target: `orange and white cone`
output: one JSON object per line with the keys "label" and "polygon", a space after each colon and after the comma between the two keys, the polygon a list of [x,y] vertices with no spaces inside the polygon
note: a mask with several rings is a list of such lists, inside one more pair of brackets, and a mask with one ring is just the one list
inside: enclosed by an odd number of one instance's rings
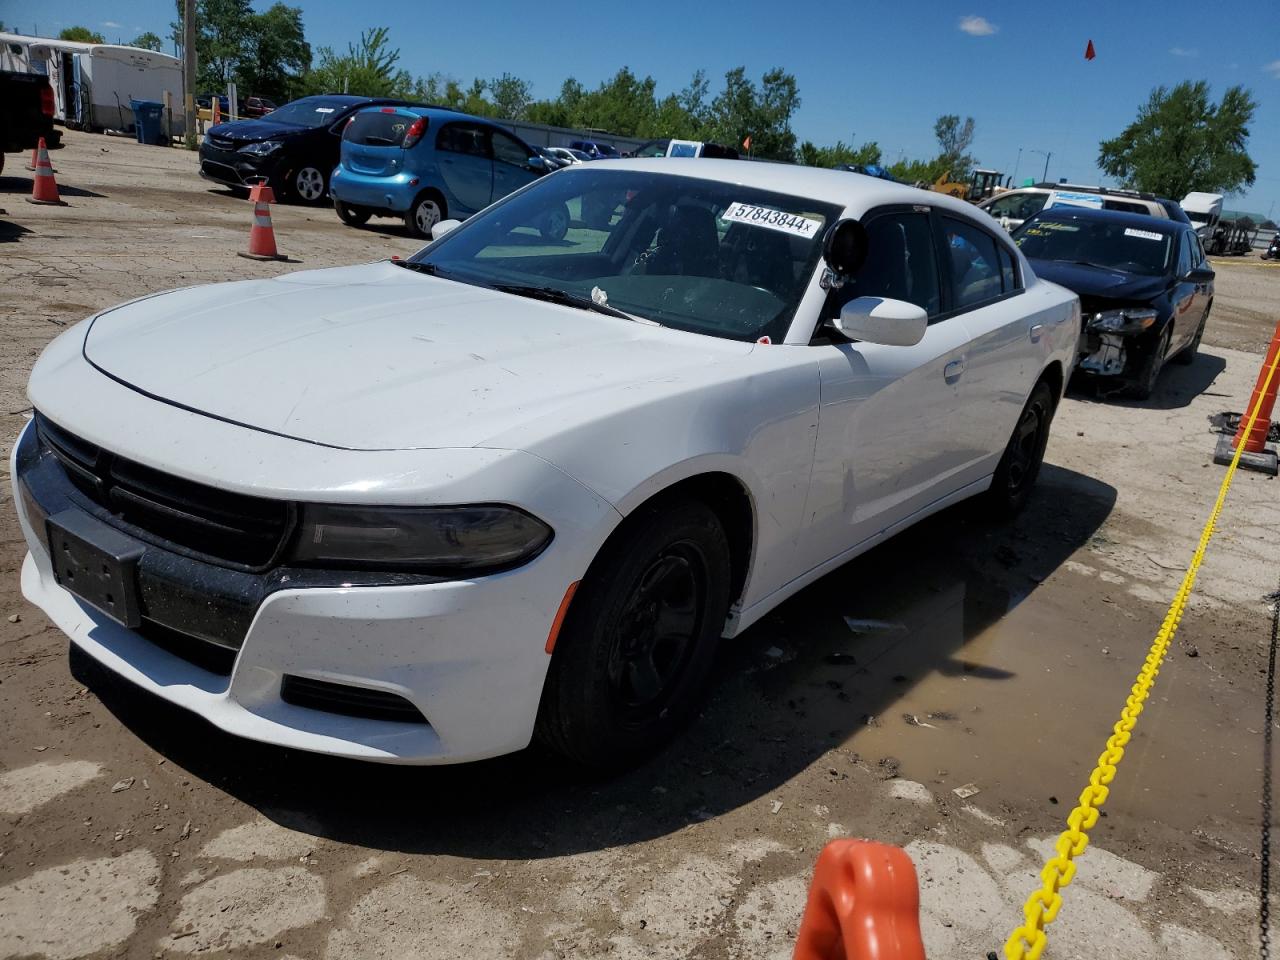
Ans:
{"label": "orange and white cone", "polygon": [[29,203],[55,205],[67,205],[60,199],[51,163],[48,157],[47,148],[44,138],[40,138],[35,165],[35,172],[33,180],[33,195],[27,199]]}
{"label": "orange and white cone", "polygon": [[267,184],[261,182],[254,185],[250,194],[250,199],[254,204],[254,221],[250,234],[248,252],[240,252],[239,256],[251,259],[264,260],[283,260],[288,259],[277,252],[270,214],[270,205],[274,200],[273,192]]}

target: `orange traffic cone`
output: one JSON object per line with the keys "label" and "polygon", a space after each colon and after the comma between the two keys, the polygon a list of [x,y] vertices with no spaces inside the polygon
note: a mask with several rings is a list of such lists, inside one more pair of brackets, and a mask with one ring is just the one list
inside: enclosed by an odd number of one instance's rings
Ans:
{"label": "orange traffic cone", "polygon": [[[1280,457],[1275,449],[1268,449],[1267,440],[1272,425],[1271,418],[1280,385],[1280,361],[1280,323],[1278,323],[1253,391],[1249,404],[1241,416],[1234,438],[1228,442],[1225,434],[1221,435],[1214,456],[1215,463],[1228,464],[1233,460],[1235,450],[1243,444],[1239,467],[1256,470],[1275,476],[1280,473]],[[1257,412],[1251,429],[1247,429],[1250,415],[1256,408]]]}
{"label": "orange traffic cone", "polygon": [[270,214],[270,205],[274,200],[273,192],[267,184],[259,182],[251,188],[250,199],[254,204],[254,222],[250,232],[249,251],[238,253],[242,257],[260,260],[283,260],[288,259],[277,252]]}
{"label": "orange traffic cone", "polygon": [[35,175],[33,179],[33,195],[26,200],[34,204],[67,205],[60,199],[56,182],[48,156],[46,144],[44,138],[40,138],[35,166]]}
{"label": "orange traffic cone", "polygon": [[31,158],[25,168],[30,171],[35,171],[38,157],[38,146],[32,148]]}
{"label": "orange traffic cone", "polygon": [[905,852],[898,848],[862,840],[838,840],[828,843],[819,856],[796,943],[794,960],[926,960],[919,924],[919,891],[914,866]]}

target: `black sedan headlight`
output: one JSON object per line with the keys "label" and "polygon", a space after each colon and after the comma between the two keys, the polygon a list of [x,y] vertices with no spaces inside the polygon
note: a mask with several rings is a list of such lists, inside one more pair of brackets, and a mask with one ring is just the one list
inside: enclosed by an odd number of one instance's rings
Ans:
{"label": "black sedan headlight", "polygon": [[1089,328],[1099,332],[1126,335],[1134,335],[1151,327],[1157,320],[1157,313],[1154,309],[1130,307],[1103,311],[1095,315],[1088,323]]}
{"label": "black sedan headlight", "polygon": [[283,145],[280,141],[268,140],[266,141],[254,142],[244,145],[238,149],[238,153],[256,156],[266,156],[271,154],[280,149]]}
{"label": "black sedan headlight", "polygon": [[302,507],[300,525],[290,560],[301,565],[343,568],[371,568],[420,572],[479,571],[509,567],[533,558],[550,542],[554,532],[542,521],[514,507],[502,505],[475,505],[451,507],[373,507],[346,505],[307,504]]}

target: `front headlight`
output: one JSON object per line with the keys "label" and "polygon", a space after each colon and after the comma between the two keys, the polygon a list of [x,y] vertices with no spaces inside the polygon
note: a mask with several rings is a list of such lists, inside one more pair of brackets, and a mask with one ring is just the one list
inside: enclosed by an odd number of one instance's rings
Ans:
{"label": "front headlight", "polygon": [[1156,322],[1157,314],[1155,310],[1147,308],[1122,308],[1118,309],[1103,311],[1095,315],[1088,324],[1089,328],[1097,331],[1129,335],[1139,333],[1149,328]]}
{"label": "front headlight", "polygon": [[269,140],[265,141],[257,142],[247,144],[239,149],[238,152],[256,156],[266,156],[278,150],[283,144],[280,141]]}
{"label": "front headlight", "polygon": [[308,504],[302,507],[300,528],[291,557],[298,564],[344,568],[369,567],[385,570],[410,570],[422,572],[462,570],[471,571],[509,566],[533,558],[552,539],[553,531],[544,522],[512,506],[492,505],[445,507],[369,507],[344,505]]}

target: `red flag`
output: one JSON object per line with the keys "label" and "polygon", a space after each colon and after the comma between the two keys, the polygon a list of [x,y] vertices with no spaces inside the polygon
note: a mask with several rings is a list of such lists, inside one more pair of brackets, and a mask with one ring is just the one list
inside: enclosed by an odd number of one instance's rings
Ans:
{"label": "red flag", "polygon": [[1085,60],[1092,61],[1096,56],[1095,49],[1091,38],[1088,42],[1084,56]]}
{"label": "red flag", "polygon": [[745,150],[750,151],[752,138],[749,134],[744,140],[742,145]]}

